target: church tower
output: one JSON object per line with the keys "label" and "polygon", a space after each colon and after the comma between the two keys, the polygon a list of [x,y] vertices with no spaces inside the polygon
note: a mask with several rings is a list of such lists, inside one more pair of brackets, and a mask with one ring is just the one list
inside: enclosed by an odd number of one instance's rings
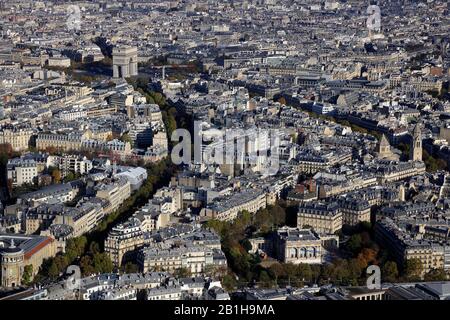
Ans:
{"label": "church tower", "polygon": [[421,132],[419,123],[417,123],[414,129],[412,137],[412,142],[410,150],[410,160],[417,161],[422,161],[422,143]]}
{"label": "church tower", "polygon": [[381,158],[385,158],[390,156],[391,154],[390,145],[386,138],[384,134],[383,134],[377,145],[377,152],[379,157]]}
{"label": "church tower", "polygon": [[385,135],[383,134],[381,138],[378,142],[377,144],[376,153],[376,158],[381,159],[393,161],[397,161],[399,160],[399,156],[393,152],[392,152],[390,144]]}

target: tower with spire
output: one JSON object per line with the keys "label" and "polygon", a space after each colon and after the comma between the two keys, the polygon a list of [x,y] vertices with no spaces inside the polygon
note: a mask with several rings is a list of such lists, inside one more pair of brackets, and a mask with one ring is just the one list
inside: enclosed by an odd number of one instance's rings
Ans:
{"label": "tower with spire", "polygon": [[377,152],[379,156],[379,157],[384,158],[391,155],[390,145],[386,138],[384,134],[383,134],[377,145]]}
{"label": "tower with spire", "polygon": [[417,123],[414,128],[412,136],[410,152],[410,160],[417,161],[422,161],[422,141],[420,125],[421,124]]}

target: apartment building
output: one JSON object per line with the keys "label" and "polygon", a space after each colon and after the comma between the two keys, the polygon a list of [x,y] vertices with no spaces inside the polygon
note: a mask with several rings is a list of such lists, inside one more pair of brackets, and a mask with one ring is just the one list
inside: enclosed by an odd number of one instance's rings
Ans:
{"label": "apartment building", "polygon": [[70,134],[64,135],[66,134],[42,133],[38,133],[36,140],[36,148],[39,150],[44,150],[48,148],[55,148],[63,151],[76,150],[80,150],[82,141],[82,135],[77,133]]}
{"label": "apartment building", "polygon": [[313,202],[300,203],[297,218],[297,227],[302,228],[311,227],[316,232],[320,234],[333,234],[342,228],[343,219],[343,215],[338,203],[334,202],[333,203]]}
{"label": "apartment building", "polygon": [[149,248],[145,248],[139,251],[137,260],[140,267],[143,272],[154,271],[163,271],[172,272],[185,267],[191,274],[195,275],[202,274],[207,266],[214,265],[213,250],[207,247],[195,245],[186,245],[188,246],[173,247],[169,249]]}
{"label": "apartment building", "polygon": [[256,213],[260,209],[265,208],[267,203],[266,199],[266,195],[262,190],[256,189],[247,189],[222,198],[216,199],[213,204],[209,205],[201,211],[201,215],[210,218],[226,221],[234,220],[240,212],[245,210],[251,213]]}
{"label": "apartment building", "polygon": [[123,261],[127,259],[126,255],[133,252],[138,248],[144,245],[144,238],[143,233],[141,228],[141,224],[139,220],[135,218],[131,218],[126,222],[115,227],[109,232],[104,245],[105,251],[108,255],[115,266],[119,267],[122,265]]}
{"label": "apartment building", "polygon": [[29,129],[22,129],[7,128],[0,130],[0,144],[10,144],[13,150],[18,152],[27,150],[29,147],[31,139],[33,135],[33,130]]}
{"label": "apartment building", "polygon": [[16,158],[8,161],[7,166],[7,179],[13,182],[12,183],[13,187],[17,187],[26,184],[34,184],[36,179],[38,175],[38,164],[32,159],[28,159]]}
{"label": "apartment building", "polygon": [[375,226],[375,240],[383,246],[387,248],[394,257],[397,263],[404,268],[407,262],[413,259],[420,261],[421,271],[422,276],[434,269],[442,269],[446,271],[450,271],[450,243],[445,240],[433,240],[417,238],[412,234],[407,231],[404,225],[386,217],[378,220]]}
{"label": "apartment building", "polygon": [[131,193],[131,187],[130,183],[127,179],[123,177],[119,177],[119,178],[115,180],[110,183],[103,183],[96,186],[96,197],[109,201],[110,205],[106,210],[106,214],[111,213],[118,209],[121,204],[128,198],[130,197]]}

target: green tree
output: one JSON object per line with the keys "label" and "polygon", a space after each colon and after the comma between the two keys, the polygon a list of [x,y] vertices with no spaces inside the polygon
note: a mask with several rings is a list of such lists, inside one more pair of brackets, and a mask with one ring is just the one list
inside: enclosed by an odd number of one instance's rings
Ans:
{"label": "green tree", "polygon": [[33,265],[26,265],[24,268],[22,276],[22,283],[26,285],[30,285],[32,281],[33,273]]}
{"label": "green tree", "polygon": [[121,267],[123,268],[121,268],[123,272],[128,274],[131,273],[138,273],[139,271],[139,266],[131,262],[127,262],[126,264]]}
{"label": "green tree", "polygon": [[269,288],[273,287],[274,283],[268,272],[264,270],[262,270],[259,275],[259,285],[264,288]]}
{"label": "green tree", "polygon": [[237,284],[237,282],[235,278],[232,275],[228,274],[223,277],[221,282],[224,288],[228,291],[232,291],[236,288]]}
{"label": "green tree", "polygon": [[53,259],[53,264],[55,264],[58,270],[58,273],[62,273],[67,267],[69,264],[68,258],[64,255],[60,254]]}
{"label": "green tree", "polygon": [[398,270],[397,263],[393,261],[387,261],[384,265],[382,269],[382,277],[384,281],[389,282],[395,282],[397,279],[399,274]]}
{"label": "green tree", "polygon": [[297,278],[297,266],[291,263],[287,263],[283,265],[285,273],[285,275],[288,280],[288,282],[293,281],[295,281]]}
{"label": "green tree", "polygon": [[80,237],[68,239],[66,245],[66,255],[68,259],[69,263],[71,263],[76,259],[82,256],[85,251],[87,244],[87,238],[84,236],[80,236]]}
{"label": "green tree", "polygon": [[133,142],[130,136],[126,133],[124,133],[120,138],[119,140],[126,143],[127,142],[129,142],[132,146],[133,144]]}
{"label": "green tree", "polygon": [[408,259],[406,263],[405,274],[406,272],[406,277],[411,280],[419,279],[421,275],[422,269],[422,265],[420,260],[416,258],[412,258],[414,259]]}
{"label": "green tree", "polygon": [[65,176],[64,181],[67,182],[68,182],[76,180],[76,175],[72,172],[70,172]]}
{"label": "green tree", "polygon": [[89,253],[93,255],[94,255],[98,253],[100,253],[100,245],[96,242],[94,241],[90,243],[89,248]]}
{"label": "green tree", "polygon": [[96,271],[93,265],[93,263],[92,258],[88,255],[84,255],[80,260],[80,266],[83,276],[88,276],[96,273]]}
{"label": "green tree", "polygon": [[272,218],[272,223],[277,226],[284,225],[286,222],[286,214],[285,210],[279,205],[277,204],[269,208],[269,212]]}
{"label": "green tree", "polygon": [[427,281],[445,281],[447,280],[447,276],[446,272],[442,269],[433,269],[426,274],[425,273],[424,280]]}
{"label": "green tree", "polygon": [[286,272],[282,264],[281,264],[277,262],[272,264],[269,269],[270,271],[273,275],[275,279],[275,283],[278,283],[278,279],[286,276]]}
{"label": "green tree", "polygon": [[109,257],[106,253],[98,253],[93,255],[93,266],[96,273],[109,273],[113,271],[114,267]]}
{"label": "green tree", "polygon": [[177,129],[177,125],[175,117],[173,113],[162,110],[164,111],[161,112],[163,121],[167,132],[167,135],[169,139],[170,142],[171,140],[171,136],[173,131]]}
{"label": "green tree", "polygon": [[191,271],[186,268],[183,267],[176,269],[173,274],[175,275],[174,276],[181,278],[186,278],[191,276]]}
{"label": "green tree", "polygon": [[301,263],[302,264],[298,264],[297,267],[296,274],[298,279],[305,282],[310,282],[312,278],[312,270],[310,265]]}
{"label": "green tree", "polygon": [[351,252],[354,254],[356,254],[361,250],[362,246],[362,238],[360,234],[353,234],[349,239],[346,245],[346,248]]}
{"label": "green tree", "polygon": [[59,276],[60,272],[56,263],[53,261],[50,265],[49,269],[48,270],[48,275],[50,279],[54,280]]}

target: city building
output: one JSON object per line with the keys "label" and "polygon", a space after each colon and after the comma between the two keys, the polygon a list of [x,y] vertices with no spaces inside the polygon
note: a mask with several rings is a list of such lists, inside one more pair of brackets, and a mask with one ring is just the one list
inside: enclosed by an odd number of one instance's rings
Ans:
{"label": "city building", "polygon": [[23,275],[26,268],[29,268],[30,280],[37,274],[41,265],[45,259],[52,257],[56,255],[56,244],[53,238],[33,235],[28,236],[17,234],[0,234],[0,251],[1,263],[0,267],[1,275],[1,286],[8,288],[17,287],[21,285],[23,281]]}
{"label": "city building", "polygon": [[336,203],[326,203],[312,202],[310,203],[301,203],[298,208],[297,219],[297,226],[300,228],[312,228],[316,232],[320,234],[333,234],[338,231],[341,230],[343,222],[343,214],[338,204]]}

